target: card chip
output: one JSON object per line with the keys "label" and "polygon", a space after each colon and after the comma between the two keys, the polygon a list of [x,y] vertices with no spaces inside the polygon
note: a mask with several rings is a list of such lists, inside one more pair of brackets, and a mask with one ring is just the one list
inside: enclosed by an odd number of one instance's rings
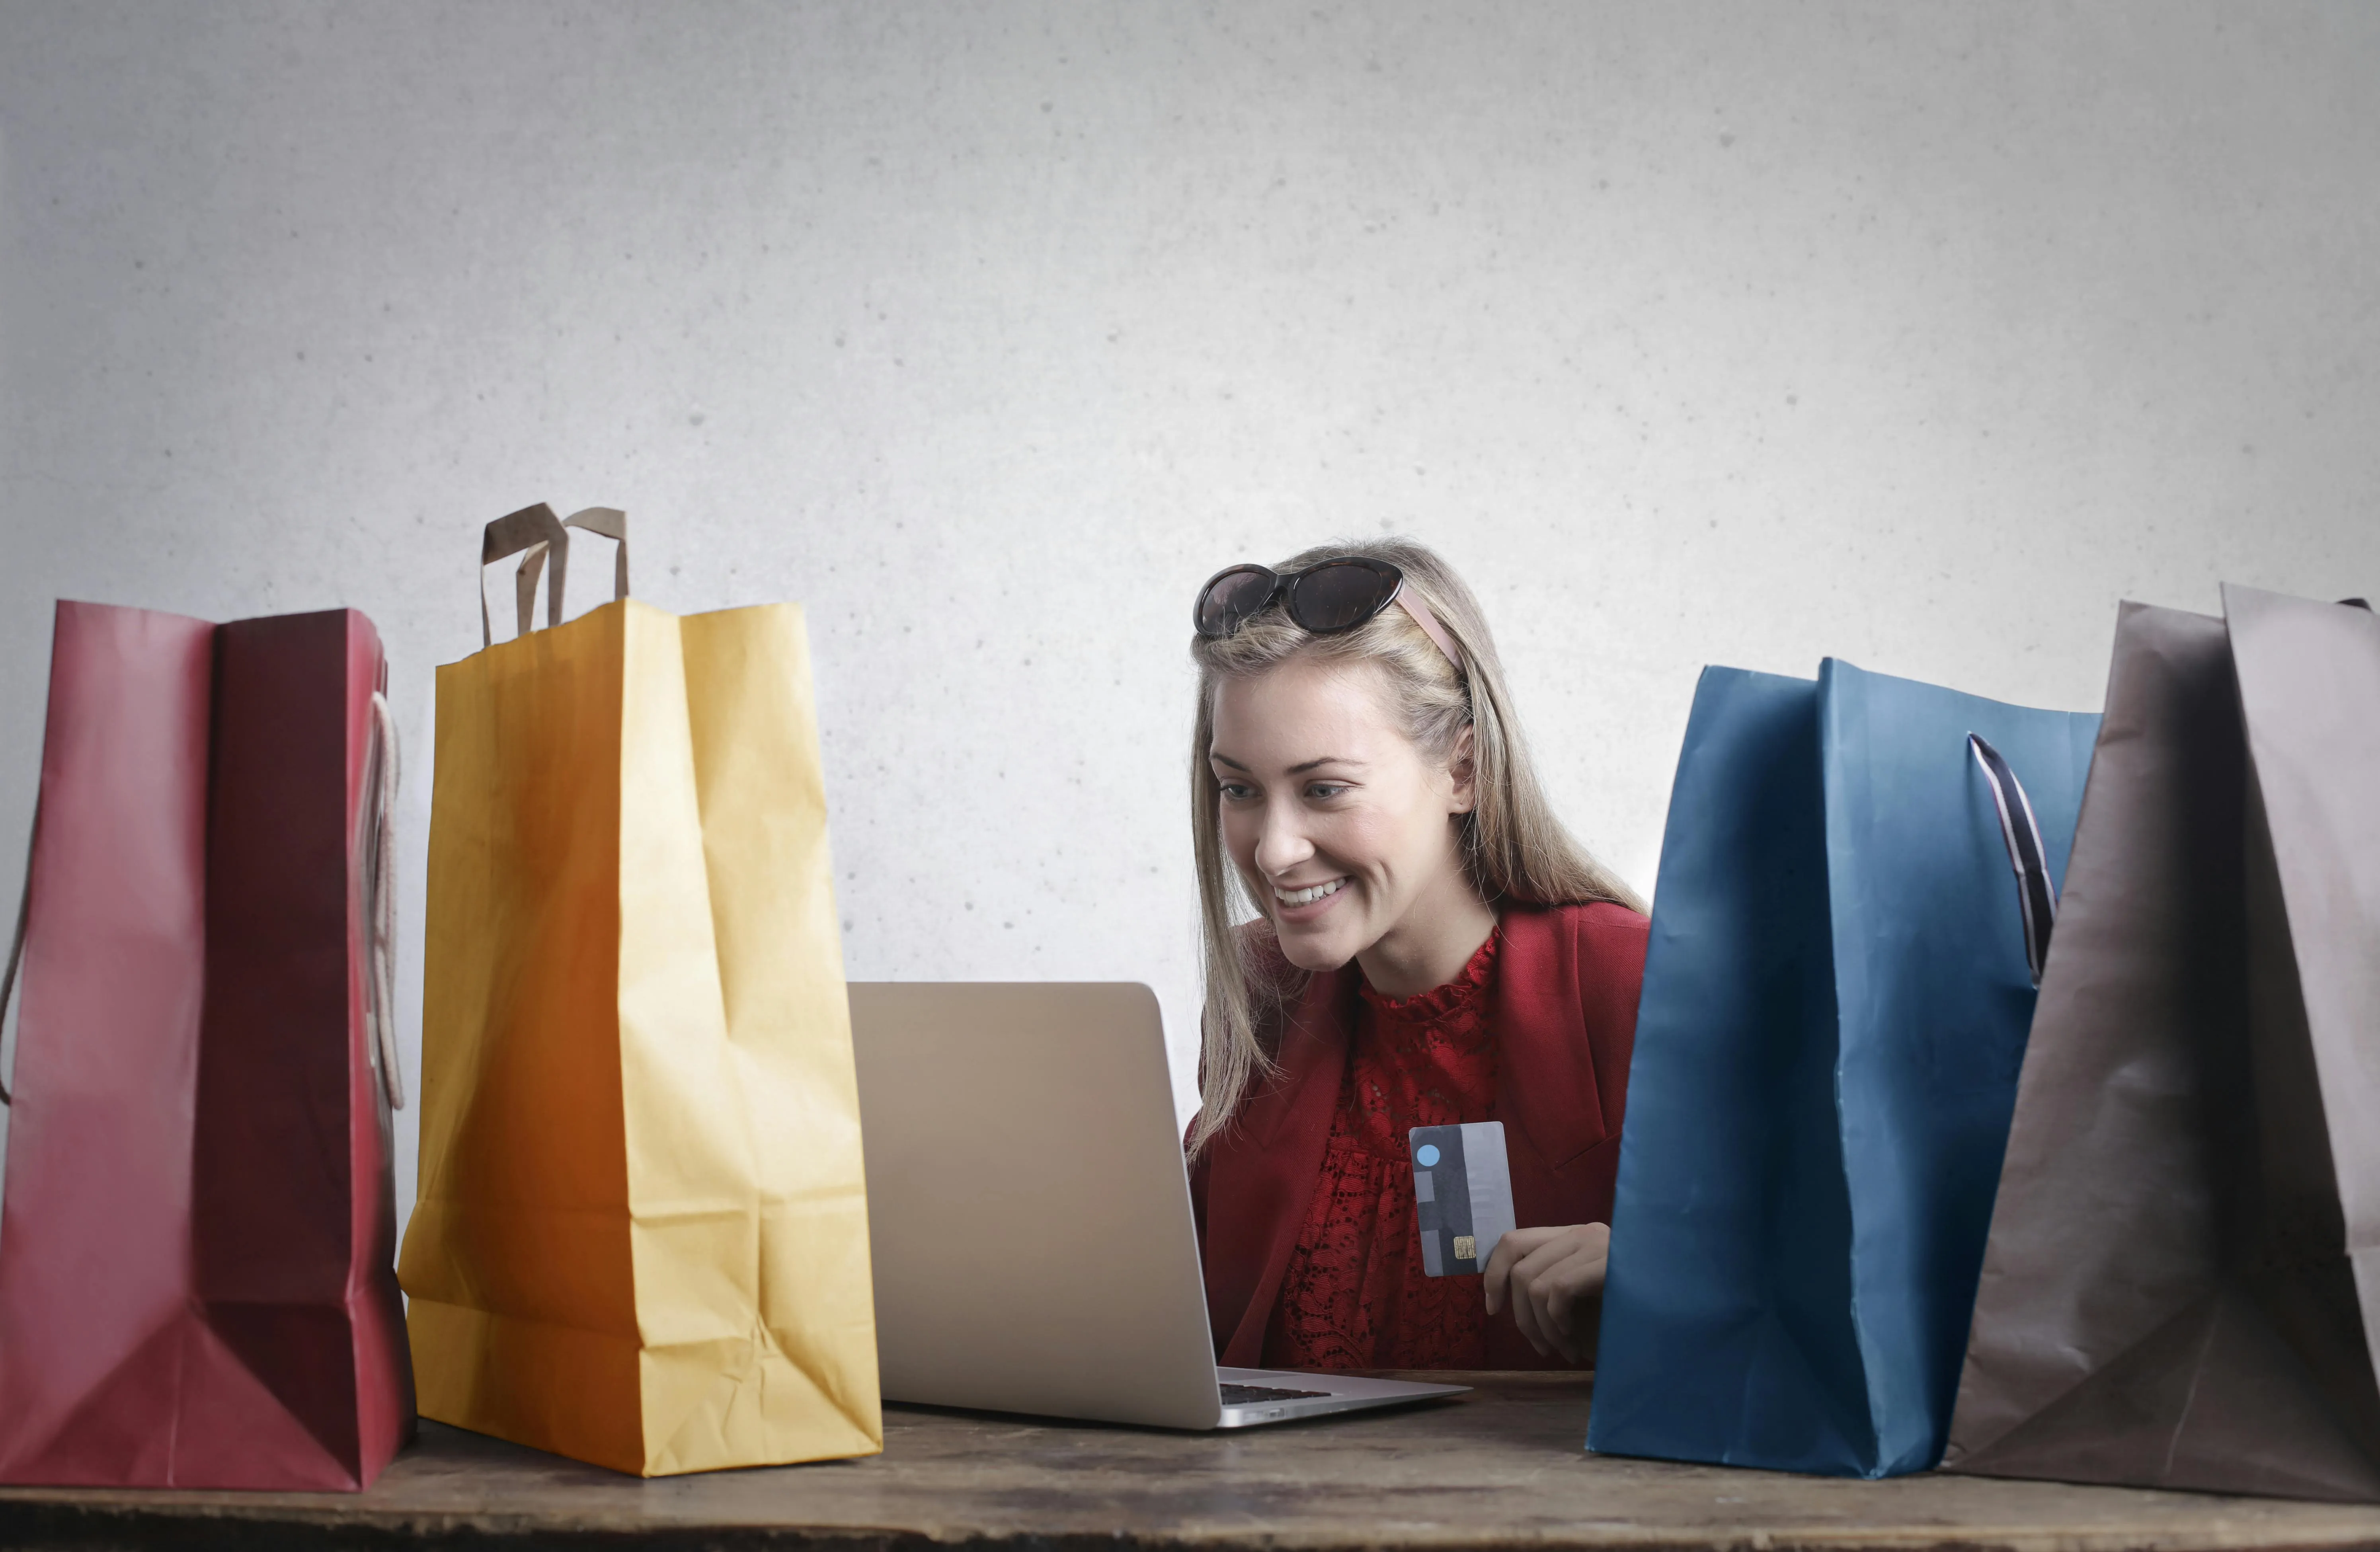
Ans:
{"label": "card chip", "polygon": [[1455,1259],[1464,1261],[1475,1260],[1476,1243],[1475,1236],[1456,1236],[1453,1240],[1453,1252]]}

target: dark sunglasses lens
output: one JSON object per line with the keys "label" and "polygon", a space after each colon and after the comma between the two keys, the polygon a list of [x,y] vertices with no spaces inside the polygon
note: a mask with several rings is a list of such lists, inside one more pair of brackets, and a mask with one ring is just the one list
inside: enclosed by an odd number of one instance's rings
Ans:
{"label": "dark sunglasses lens", "polygon": [[1304,575],[1297,582],[1290,605],[1293,620],[1309,632],[1325,633],[1350,629],[1377,614],[1385,605],[1396,588],[1394,579],[1358,563],[1329,563]]}
{"label": "dark sunglasses lens", "polygon": [[1211,637],[1228,636],[1269,601],[1276,581],[1269,571],[1251,569],[1227,573],[1214,580],[1200,598],[1196,621],[1198,633]]}

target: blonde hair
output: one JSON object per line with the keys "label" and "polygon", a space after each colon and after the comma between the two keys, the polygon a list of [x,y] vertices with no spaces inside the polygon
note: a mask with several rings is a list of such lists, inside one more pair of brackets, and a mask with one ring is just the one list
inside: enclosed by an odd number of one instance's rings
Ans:
{"label": "blonde hair", "polygon": [[1473,733],[1474,807],[1461,818],[1460,847],[1471,885],[1487,903],[1560,904],[1608,901],[1645,909],[1628,884],[1590,857],[1553,815],[1535,772],[1486,621],[1475,597],[1442,559],[1419,543],[1392,539],[1310,548],[1274,568],[1285,574],[1338,555],[1364,557],[1393,564],[1458,648],[1458,669],[1403,609],[1392,605],[1355,629],[1318,637],[1294,624],[1278,600],[1225,638],[1193,637],[1192,655],[1199,669],[1192,759],[1192,829],[1201,913],[1205,990],[1200,1071],[1202,1107],[1190,1134],[1193,1158],[1230,1124],[1256,1081],[1277,1071],[1266,1037],[1305,978],[1282,960],[1255,901],[1222,847],[1220,816],[1220,786],[1210,766],[1215,694],[1224,680],[1254,678],[1293,658],[1379,665],[1408,737],[1428,759],[1451,763],[1465,728]]}

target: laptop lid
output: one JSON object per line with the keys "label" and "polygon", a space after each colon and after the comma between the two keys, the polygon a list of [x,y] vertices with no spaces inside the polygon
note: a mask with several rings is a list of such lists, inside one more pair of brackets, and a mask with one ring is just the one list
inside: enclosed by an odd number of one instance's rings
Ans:
{"label": "laptop lid", "polygon": [[1157,1000],[1145,986],[1127,983],[853,983],[849,989],[864,1141],[882,1391],[889,1400],[1188,1428],[1213,1427],[1221,1413],[1193,1219]]}

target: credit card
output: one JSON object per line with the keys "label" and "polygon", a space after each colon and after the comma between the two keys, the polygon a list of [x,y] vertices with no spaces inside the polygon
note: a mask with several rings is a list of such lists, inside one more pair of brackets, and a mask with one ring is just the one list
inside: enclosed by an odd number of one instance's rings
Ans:
{"label": "credit card", "polygon": [[1427,1276],[1475,1275],[1481,1272],[1501,1236],[1515,1227],[1503,1123],[1490,1122],[1412,1128],[1409,1135],[1424,1270]]}

